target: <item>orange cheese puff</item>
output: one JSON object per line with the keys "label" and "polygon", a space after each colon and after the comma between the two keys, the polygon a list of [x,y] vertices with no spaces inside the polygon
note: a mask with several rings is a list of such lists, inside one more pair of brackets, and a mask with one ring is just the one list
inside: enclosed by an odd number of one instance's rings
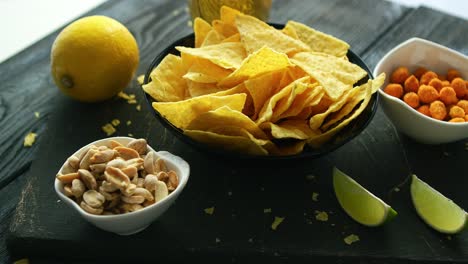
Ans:
{"label": "orange cheese puff", "polygon": [[466,115],[465,116],[465,121],[467,121],[468,123],[468,114]]}
{"label": "orange cheese puff", "polygon": [[390,78],[390,82],[393,83],[403,84],[404,82],[410,75],[408,68],[404,67],[399,67],[391,74]]}
{"label": "orange cheese puff", "polygon": [[414,76],[419,79],[421,78],[423,74],[424,74],[428,71],[427,69],[423,67],[420,67],[414,71]]}
{"label": "orange cheese puff", "polygon": [[404,88],[405,92],[417,92],[419,87],[419,80],[413,75],[410,76],[410,77],[405,80],[404,84]]}
{"label": "orange cheese puff", "polygon": [[449,69],[447,73],[447,79],[448,81],[452,81],[454,79],[458,77],[461,77],[459,72],[457,70],[453,69]]}
{"label": "orange cheese puff", "polygon": [[460,100],[457,104],[457,106],[461,107],[465,112],[467,115],[468,113],[468,100]]}
{"label": "orange cheese puff", "polygon": [[423,104],[425,105],[421,105],[418,109],[417,107],[417,111],[427,116],[431,117],[430,110],[429,111],[429,106],[427,104]]}
{"label": "orange cheese puff", "polygon": [[421,102],[426,103],[430,103],[438,99],[439,98],[439,94],[435,88],[431,86],[425,85],[421,85],[418,90],[418,95]]}
{"label": "orange cheese puff", "polygon": [[464,118],[456,117],[457,118],[453,118],[449,120],[449,122],[460,123],[465,122],[465,119]]}
{"label": "orange cheese puff", "polygon": [[425,84],[425,85],[429,84],[430,81],[435,78],[438,78],[438,76],[435,72],[431,71],[429,71],[425,73],[421,76],[420,80],[420,84]]}
{"label": "orange cheese puff", "polygon": [[440,91],[443,86],[442,81],[436,78],[432,79],[429,83],[429,85],[433,87],[438,91]]}
{"label": "orange cheese puff", "polygon": [[447,111],[445,106],[444,103],[438,100],[437,100],[433,102],[432,102],[429,107],[429,110],[432,117],[439,120],[444,120],[447,114]]}
{"label": "orange cheese puff", "polygon": [[399,98],[401,98],[403,94],[403,87],[399,84],[391,83],[393,84],[389,84],[385,87],[384,92],[392,96]]}
{"label": "orange cheese puff", "polygon": [[450,82],[446,80],[445,80],[443,81],[442,82],[442,87],[447,87],[451,86]]}
{"label": "orange cheese puff", "polygon": [[414,92],[409,92],[404,95],[403,99],[410,107],[415,108],[415,109],[419,107],[420,103],[419,104],[419,99],[418,95]]}
{"label": "orange cheese puff", "polygon": [[461,107],[454,105],[452,105],[449,109],[449,116],[452,118],[461,117],[459,118],[464,118],[465,114],[465,111]]}
{"label": "orange cheese puff", "polygon": [[452,87],[443,87],[440,91],[440,100],[446,104],[447,105],[456,104],[458,101],[458,99],[454,90]]}
{"label": "orange cheese puff", "polygon": [[458,98],[462,98],[466,95],[467,91],[467,87],[465,81],[462,79],[458,77],[456,78],[454,78],[451,82],[451,86],[455,91],[456,95]]}

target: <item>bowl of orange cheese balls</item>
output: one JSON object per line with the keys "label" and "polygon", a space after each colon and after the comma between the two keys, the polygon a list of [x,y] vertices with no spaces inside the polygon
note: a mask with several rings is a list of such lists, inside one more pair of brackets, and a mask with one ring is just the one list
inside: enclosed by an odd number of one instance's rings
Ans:
{"label": "bowl of orange cheese balls", "polygon": [[374,75],[385,72],[389,77],[380,90],[382,108],[389,119],[398,130],[417,141],[428,144],[440,144],[452,142],[468,138],[468,57],[458,52],[433,42],[418,38],[412,38],[391,49],[378,63],[374,70]]}

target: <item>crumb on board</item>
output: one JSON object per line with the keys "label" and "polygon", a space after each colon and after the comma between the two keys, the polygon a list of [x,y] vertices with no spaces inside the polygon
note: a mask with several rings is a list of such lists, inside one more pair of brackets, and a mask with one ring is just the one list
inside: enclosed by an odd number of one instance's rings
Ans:
{"label": "crumb on board", "polygon": [[110,123],[106,123],[103,127],[102,125],[102,130],[107,134],[105,135],[109,136],[113,135],[116,131],[115,127]]}
{"label": "crumb on board", "polygon": [[24,147],[31,147],[35,142],[37,134],[32,132],[31,132],[27,134],[24,139]]}
{"label": "crumb on board", "polygon": [[27,258],[22,258],[24,259],[20,259],[12,263],[15,264],[29,264],[29,259]]}
{"label": "crumb on board", "polygon": [[115,127],[117,127],[121,123],[119,119],[113,119],[111,122],[111,124]]}
{"label": "crumb on board", "polygon": [[130,137],[131,137],[135,136],[131,133],[128,133],[129,138]]}
{"label": "crumb on board", "polygon": [[40,117],[40,112],[34,112],[35,117],[38,118]]}
{"label": "crumb on board", "polygon": [[312,200],[314,201],[318,201],[318,199],[319,193],[313,192],[312,195]]}
{"label": "crumb on board", "polygon": [[132,124],[132,121],[131,120],[127,120],[126,123],[127,127],[128,126]]}
{"label": "crumb on board", "polygon": [[272,209],[270,208],[267,208],[263,209],[263,212],[266,213],[271,213],[272,211]]}
{"label": "crumb on board", "polygon": [[306,177],[306,180],[310,181],[315,179],[317,177],[315,175],[311,174],[307,175],[306,175],[305,179]]}
{"label": "crumb on board", "polygon": [[215,238],[215,242],[218,243],[222,242],[221,241],[219,238]]}
{"label": "crumb on board", "polygon": [[122,91],[118,93],[118,97],[119,97],[127,101],[128,104],[136,104],[137,102],[135,94],[128,94]]}
{"label": "crumb on board", "polygon": [[172,11],[172,16],[176,16],[180,14],[181,10],[180,9],[176,9]]}
{"label": "crumb on board", "polygon": [[139,103],[136,107],[137,112],[138,111],[141,111],[141,106]]}
{"label": "crumb on board", "polygon": [[145,75],[143,73],[141,76],[140,74],[137,78],[137,81],[139,85],[142,85],[144,83],[144,79]]}
{"label": "crumb on board", "polygon": [[315,211],[316,215],[315,216],[316,220],[325,222],[328,221],[328,216],[327,212],[323,211]]}
{"label": "crumb on board", "polygon": [[271,229],[273,230],[277,230],[278,226],[284,221],[285,217],[276,217],[275,215],[275,218],[272,224],[271,225]]}
{"label": "crumb on board", "polygon": [[189,20],[188,19],[187,24],[188,27],[192,27],[193,24],[191,20]]}
{"label": "crumb on board", "polygon": [[215,207],[208,207],[210,208],[205,208],[204,211],[206,214],[211,215],[215,212],[214,211]]}
{"label": "crumb on board", "polygon": [[394,189],[395,192],[399,192],[400,190],[400,188],[396,187]]}
{"label": "crumb on board", "polygon": [[344,241],[347,245],[351,245],[353,243],[360,241],[359,236],[355,235],[356,234],[352,234],[348,236],[343,239]]}
{"label": "crumb on board", "polygon": [[253,238],[249,238],[248,241],[249,243],[253,243]]}

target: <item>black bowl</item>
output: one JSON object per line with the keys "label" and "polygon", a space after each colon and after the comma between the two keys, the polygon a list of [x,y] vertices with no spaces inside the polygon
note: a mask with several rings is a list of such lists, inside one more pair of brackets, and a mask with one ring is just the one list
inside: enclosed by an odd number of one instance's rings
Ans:
{"label": "black bowl", "polygon": [[[206,145],[195,140],[185,135],[182,130],[173,125],[150,105],[155,101],[152,97],[145,93],[149,107],[157,119],[169,130],[177,137],[186,143],[200,150],[217,155],[221,155],[236,158],[260,159],[271,160],[307,158],[319,157],[340,147],[355,137],[367,127],[376,112],[378,104],[378,93],[374,93],[369,103],[363,112],[338,133],[328,142],[317,149],[310,148],[306,143],[303,152],[298,154],[285,156],[276,156],[272,155],[264,156],[237,153]],[[155,57],[145,75],[144,82],[146,85],[149,81],[151,72],[163,59],[168,54],[180,55],[179,51],[174,48],[178,46],[194,47],[194,34],[190,34],[174,42]],[[349,49],[347,56],[350,62],[358,65],[366,71],[369,75],[358,81],[357,86],[367,82],[369,78],[373,78],[372,73],[360,57]],[[277,28],[282,28],[282,25],[270,24]]]}

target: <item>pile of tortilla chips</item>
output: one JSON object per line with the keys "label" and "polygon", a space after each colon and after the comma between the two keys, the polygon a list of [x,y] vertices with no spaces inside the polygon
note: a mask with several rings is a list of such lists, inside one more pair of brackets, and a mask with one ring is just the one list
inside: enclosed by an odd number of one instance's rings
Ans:
{"label": "pile of tortilla chips", "polygon": [[282,30],[275,29],[257,18],[243,14],[236,10],[223,6],[220,11],[220,19],[213,21],[211,25],[198,17],[194,20],[195,47],[176,47],[181,56],[167,55],[151,73],[151,82],[143,86],[144,91],[156,100],[151,106],[171,123],[193,139],[225,150],[257,155],[292,155],[302,152],[305,144],[317,149],[358,116],[366,107],[372,95],[383,84],[385,76],[381,75],[363,85],[354,87],[357,82],[367,75],[366,71],[347,60],[348,43],[294,21],[289,21]]}

